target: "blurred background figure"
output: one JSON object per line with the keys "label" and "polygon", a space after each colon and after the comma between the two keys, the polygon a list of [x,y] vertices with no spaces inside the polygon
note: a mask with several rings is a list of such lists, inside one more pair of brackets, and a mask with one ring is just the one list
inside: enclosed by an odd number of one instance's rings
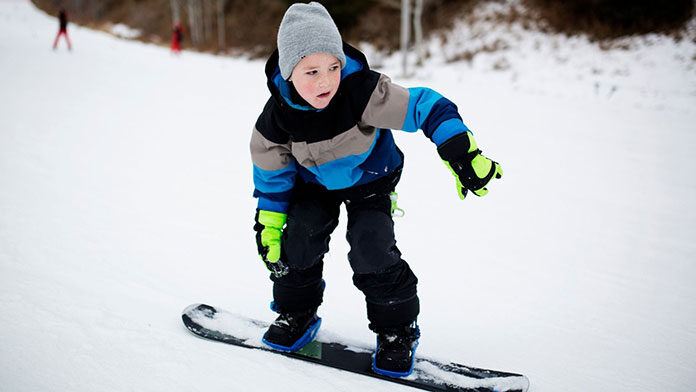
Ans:
{"label": "blurred background figure", "polygon": [[172,31],[171,50],[173,54],[180,54],[181,46],[181,42],[183,38],[183,34],[181,22],[176,22],[174,27]]}
{"label": "blurred background figure", "polygon": [[68,49],[71,50],[71,43],[68,36],[67,32],[67,28],[68,20],[66,11],[62,8],[59,13],[59,31],[54,41],[53,47],[54,51],[57,47],[58,42],[60,37],[64,36],[68,46]]}

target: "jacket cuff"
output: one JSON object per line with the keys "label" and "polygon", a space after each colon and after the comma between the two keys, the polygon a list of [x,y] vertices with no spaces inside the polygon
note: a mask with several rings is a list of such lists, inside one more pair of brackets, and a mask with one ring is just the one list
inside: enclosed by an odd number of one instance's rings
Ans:
{"label": "jacket cuff", "polygon": [[440,156],[443,160],[450,162],[460,160],[465,157],[478,148],[470,132],[465,132],[452,137],[440,145],[437,149]]}
{"label": "jacket cuff", "polygon": [[264,197],[259,197],[258,200],[257,207],[259,210],[263,210],[281,213],[286,213],[289,207],[289,201],[277,201],[268,199]]}

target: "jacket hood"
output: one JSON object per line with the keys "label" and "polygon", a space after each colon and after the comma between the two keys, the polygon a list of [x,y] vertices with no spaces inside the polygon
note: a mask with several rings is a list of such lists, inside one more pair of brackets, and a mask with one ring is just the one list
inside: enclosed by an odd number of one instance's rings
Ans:
{"label": "jacket hood", "polygon": [[[294,88],[291,83],[283,79],[278,62],[278,50],[276,49],[266,62],[265,71],[267,78],[267,86],[275,102],[281,107],[289,107],[297,110],[308,111],[319,111],[324,109],[315,109],[301,99],[296,92],[293,94]],[[341,92],[344,85],[343,81],[355,74],[368,71],[369,67],[366,58],[362,52],[343,41],[343,49],[346,59],[346,64],[341,73],[341,84],[337,93]]]}

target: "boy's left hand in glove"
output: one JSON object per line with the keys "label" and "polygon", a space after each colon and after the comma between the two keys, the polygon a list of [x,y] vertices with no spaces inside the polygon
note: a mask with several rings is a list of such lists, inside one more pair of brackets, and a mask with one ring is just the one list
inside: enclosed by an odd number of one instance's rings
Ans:
{"label": "boy's left hand in glove", "polygon": [[438,153],[445,163],[450,169],[456,178],[459,197],[463,200],[466,196],[469,190],[478,196],[485,196],[488,192],[487,185],[494,178],[501,178],[503,173],[501,166],[497,163],[482,155],[471,133],[466,131],[465,133],[457,135],[448,140],[438,147]]}
{"label": "boy's left hand in glove", "polygon": [[281,250],[281,241],[282,231],[287,219],[287,214],[277,212],[262,210],[257,210],[255,221],[254,230],[257,232],[256,237],[258,252],[268,269],[278,278],[286,275],[289,271],[287,265],[280,260]]}

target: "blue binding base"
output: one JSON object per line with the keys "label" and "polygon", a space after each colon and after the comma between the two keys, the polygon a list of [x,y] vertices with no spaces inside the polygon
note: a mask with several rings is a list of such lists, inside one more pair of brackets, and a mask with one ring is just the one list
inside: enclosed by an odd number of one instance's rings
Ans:
{"label": "blue binding base", "polygon": [[310,325],[307,331],[291,346],[284,346],[269,342],[264,338],[266,337],[262,338],[263,343],[267,345],[276,350],[286,352],[294,352],[299,350],[308,343],[314,339],[318,331],[321,324],[321,320],[320,316],[314,323]]}
{"label": "blue binding base", "polygon": [[[410,369],[406,372],[397,372],[381,369],[376,366],[376,350],[372,357],[373,361],[372,367],[375,373],[386,376],[391,377],[396,377],[396,378],[409,376],[413,371],[414,366],[415,362],[415,352],[418,345],[417,339],[411,351],[412,355]],[[377,351],[379,348],[379,341],[377,344]]]}

